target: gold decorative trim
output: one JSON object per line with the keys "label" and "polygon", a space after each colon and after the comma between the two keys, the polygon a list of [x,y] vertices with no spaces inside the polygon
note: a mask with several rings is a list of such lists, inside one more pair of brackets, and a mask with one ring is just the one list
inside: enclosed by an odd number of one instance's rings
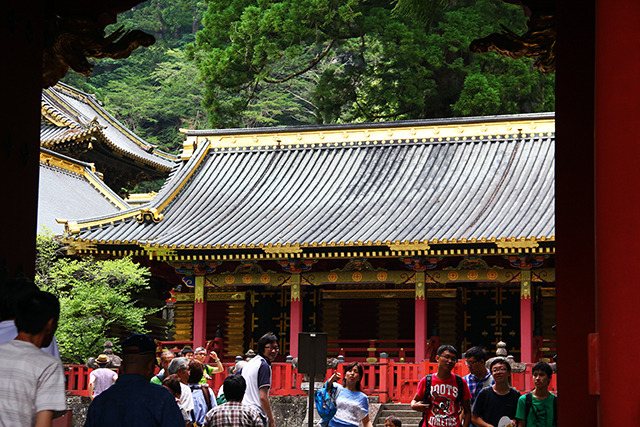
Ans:
{"label": "gold decorative trim", "polygon": [[[521,135],[525,137],[534,134],[542,135],[555,132],[555,118],[533,120],[523,118],[522,120],[514,119],[507,121],[452,124],[426,125],[422,126],[386,127],[323,129],[306,130],[281,128],[275,128],[273,132],[255,133],[231,132],[222,134],[213,132],[209,135],[200,131],[196,134],[186,129],[179,130],[187,135],[184,147],[193,147],[206,140],[210,140],[215,148],[273,146],[306,147],[316,144],[353,145],[358,142],[373,141],[386,141],[390,143],[403,140],[432,142],[436,140],[460,141],[467,137],[480,137],[496,135]],[[184,156],[190,148],[182,151]]]}
{"label": "gold decorative trim", "polygon": [[267,254],[275,254],[279,255],[284,254],[299,254],[304,251],[297,245],[292,246],[266,246],[261,249]]}
{"label": "gold decorative trim", "polygon": [[397,252],[402,251],[425,251],[430,249],[429,243],[407,242],[398,242],[387,245],[391,251]]}
{"label": "gold decorative trim", "polygon": [[163,219],[164,215],[157,210],[159,209],[153,208],[144,208],[140,210],[138,215],[136,215],[136,221],[139,223],[159,223]]}
{"label": "gold decorative trim", "polygon": [[496,246],[503,249],[507,248],[511,249],[512,248],[518,249],[529,248],[535,248],[539,247],[538,242],[532,238],[528,240],[524,237],[517,240],[513,237],[509,239],[503,238],[499,241],[496,242]]}

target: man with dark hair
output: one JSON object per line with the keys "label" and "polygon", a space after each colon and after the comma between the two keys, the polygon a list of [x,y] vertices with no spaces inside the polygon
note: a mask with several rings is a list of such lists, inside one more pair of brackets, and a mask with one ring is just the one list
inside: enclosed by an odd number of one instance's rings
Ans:
{"label": "man with dark hair", "polygon": [[518,401],[516,413],[517,427],[557,427],[557,397],[552,393],[548,389],[553,373],[551,366],[545,362],[537,362],[532,369],[532,375],[535,387],[533,391],[521,396]]}
{"label": "man with dark hair", "polygon": [[54,416],[66,410],[63,367],[60,360],[40,350],[50,344],[57,327],[60,308],[58,299],[50,293],[39,291],[32,291],[20,296],[15,305],[15,322],[18,332],[17,336],[13,340],[0,344],[0,417],[0,424],[10,426],[34,426],[39,427],[50,426]]}
{"label": "man with dark hair", "polygon": [[161,353],[160,359],[160,363],[161,371],[152,378],[150,382],[155,384],[162,385],[165,378],[169,376],[168,371],[168,367],[171,361],[175,358],[175,354],[170,350],[166,350]]}
{"label": "man with dark hair", "polygon": [[482,389],[489,386],[493,383],[493,379],[485,364],[487,357],[486,351],[483,348],[475,346],[477,347],[472,347],[465,352],[466,365],[470,373],[463,377],[469,388],[471,393],[470,405],[473,406],[478,395]]}
{"label": "man with dark hair", "polygon": [[[39,290],[34,282],[23,276],[3,282],[0,286],[0,293],[3,297],[0,300],[0,343],[11,341],[19,334],[15,323],[15,312],[18,299],[28,293]],[[59,359],[60,357],[58,346],[54,337],[48,346],[41,348],[41,350]]]}
{"label": "man with dark hair", "polygon": [[[467,385],[460,376],[452,374],[458,358],[458,351],[452,345],[443,345],[438,348],[436,359],[438,364],[437,373],[427,375],[419,382],[417,391],[411,403],[411,409],[424,413],[423,420],[426,426],[439,427],[468,427],[470,422],[471,410],[469,402],[471,395]],[[461,406],[464,410],[462,424],[459,415]]]}
{"label": "man with dark hair", "polygon": [[240,373],[244,378],[247,385],[243,403],[256,409],[260,414],[263,420],[265,427],[275,427],[275,422],[272,411],[269,398],[269,394],[271,383],[271,363],[276,357],[279,351],[278,338],[272,333],[267,333],[258,340],[258,354],[245,365],[241,369]]}
{"label": "man with dark hair", "polygon": [[497,427],[500,422],[505,418],[511,422],[515,422],[516,408],[520,393],[510,385],[511,367],[508,361],[502,358],[496,358],[491,362],[490,371],[494,379],[494,384],[480,391],[473,407],[472,422],[479,427]]}
{"label": "man with dark hair", "polygon": [[231,375],[226,378],[223,385],[227,402],[213,409],[206,414],[204,425],[206,427],[263,427],[263,422],[261,416],[256,410],[249,406],[242,403],[246,388],[246,381],[242,375]]}
{"label": "man with dark hair", "polygon": [[103,392],[93,400],[88,410],[85,427],[104,426],[127,426],[144,427],[159,426],[184,427],[185,423],[174,397],[166,388],[149,382],[154,372],[156,365],[156,344],[151,338],[143,334],[135,333],[126,338],[122,345],[123,350],[122,363],[119,377],[115,384]]}

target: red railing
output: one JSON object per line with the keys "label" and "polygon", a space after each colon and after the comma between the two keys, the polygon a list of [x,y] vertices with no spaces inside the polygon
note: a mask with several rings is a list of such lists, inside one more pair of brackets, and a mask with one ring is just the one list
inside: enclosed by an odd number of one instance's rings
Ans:
{"label": "red railing", "polygon": [[[381,403],[390,402],[409,403],[414,396],[418,383],[423,376],[437,371],[437,364],[427,361],[420,363],[402,363],[387,359],[381,359],[381,363],[362,363],[364,370],[364,376],[361,383],[363,391],[369,395],[379,395]],[[302,388],[303,376],[289,363],[272,363],[272,380],[271,395],[306,395]],[[88,396],[88,377],[91,370],[83,365],[66,365],[67,394]],[[533,388],[530,363],[523,373],[512,373],[512,385],[521,392],[528,391]],[[218,391],[226,375],[217,374],[209,383],[213,390]],[[466,375],[468,371],[463,361],[459,361],[452,372],[462,376]],[[554,374],[550,386],[550,390],[557,394],[557,376]],[[345,364],[338,364],[337,372],[343,373]],[[328,370],[325,377],[326,380],[333,374],[334,370]],[[226,369],[234,364],[225,364]]]}

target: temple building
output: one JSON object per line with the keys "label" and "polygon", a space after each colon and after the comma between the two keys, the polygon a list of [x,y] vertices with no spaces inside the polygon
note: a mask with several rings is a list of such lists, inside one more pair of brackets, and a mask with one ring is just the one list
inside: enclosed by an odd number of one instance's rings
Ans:
{"label": "temple building", "polygon": [[43,226],[57,234],[62,234],[64,227],[60,221],[70,218],[103,216],[131,208],[130,200],[134,206],[140,198],[149,199],[143,195],[131,195],[127,194],[136,184],[148,180],[166,178],[178,160],[177,156],[162,151],[141,139],[110,115],[94,97],[62,83],[42,90],[40,140],[40,161],[38,207],[38,230]]}
{"label": "temple building", "polygon": [[464,350],[475,344],[494,349],[498,341],[506,341],[509,353],[527,362],[551,356],[555,319],[555,236],[554,179],[555,123],[553,113],[520,115],[317,126],[187,131],[181,158],[158,194],[150,202],[101,216],[67,219],[65,241],[71,254],[109,257],[131,255],[173,286],[176,340],[201,345],[217,336],[223,340],[225,358],[246,352],[265,331],[278,333],[282,355],[296,356],[299,331],[328,332],[330,355],[341,354],[374,361],[382,350],[398,360],[417,361],[430,358],[437,343],[451,343]]}

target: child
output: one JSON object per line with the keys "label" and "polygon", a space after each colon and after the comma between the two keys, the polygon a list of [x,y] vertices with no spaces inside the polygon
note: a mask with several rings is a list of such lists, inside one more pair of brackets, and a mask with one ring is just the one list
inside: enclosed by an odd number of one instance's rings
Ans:
{"label": "child", "polygon": [[392,416],[390,416],[385,419],[385,427],[401,427],[402,425],[401,420],[396,417]]}
{"label": "child", "polygon": [[557,426],[557,398],[554,394],[549,392],[548,387],[553,373],[550,365],[545,362],[539,362],[531,369],[535,387],[533,391],[524,395],[519,398],[516,411],[517,427],[553,427]]}

